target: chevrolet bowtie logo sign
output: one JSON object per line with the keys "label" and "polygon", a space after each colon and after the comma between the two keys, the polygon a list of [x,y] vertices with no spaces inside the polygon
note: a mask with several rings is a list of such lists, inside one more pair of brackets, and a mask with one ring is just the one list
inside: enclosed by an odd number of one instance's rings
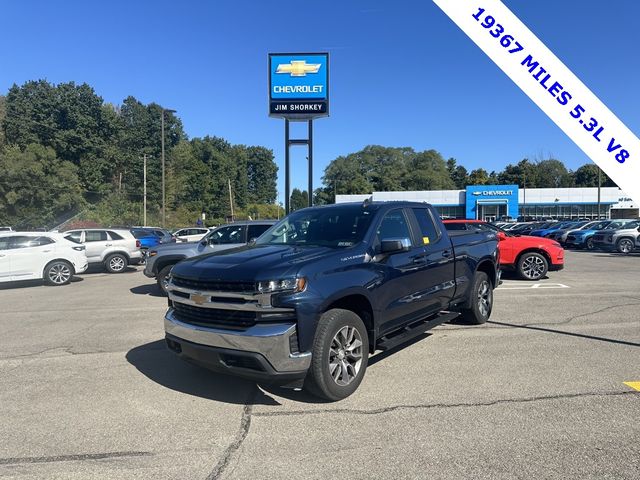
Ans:
{"label": "chevrolet bowtie logo sign", "polygon": [[287,64],[279,64],[276,70],[276,74],[284,74],[289,73],[293,77],[303,77],[309,74],[314,74],[318,72],[322,64],[307,64],[305,60],[293,60]]}
{"label": "chevrolet bowtie logo sign", "polygon": [[197,304],[197,305],[201,305],[207,301],[208,297],[198,293],[195,293],[190,295],[190,300]]}

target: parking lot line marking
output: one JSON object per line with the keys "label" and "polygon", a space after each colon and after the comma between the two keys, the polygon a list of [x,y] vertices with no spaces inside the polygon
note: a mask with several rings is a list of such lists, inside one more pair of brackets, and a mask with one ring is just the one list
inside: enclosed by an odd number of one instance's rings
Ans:
{"label": "parking lot line marking", "polygon": [[628,382],[622,382],[626,385],[638,391],[640,391],[640,381],[632,381]]}
{"label": "parking lot line marking", "polygon": [[512,286],[513,284],[502,285],[498,290],[513,290],[534,289],[557,289],[572,288],[567,285],[558,283],[551,283],[543,284],[537,283],[539,284],[535,284],[527,286]]}

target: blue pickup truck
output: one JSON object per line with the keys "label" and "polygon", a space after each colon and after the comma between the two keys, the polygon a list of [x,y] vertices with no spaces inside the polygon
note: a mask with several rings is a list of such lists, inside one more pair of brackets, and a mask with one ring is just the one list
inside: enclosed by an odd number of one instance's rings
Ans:
{"label": "blue pickup truck", "polygon": [[167,347],[184,359],[216,371],[291,388],[305,388],[317,396],[333,401],[347,397],[358,388],[367,367],[369,354],[394,347],[441,323],[461,318],[465,323],[482,324],[488,320],[493,307],[493,290],[499,282],[497,238],[495,233],[484,231],[447,232],[435,210],[428,204],[405,202],[366,202],[308,208],[294,212],[269,229],[250,245],[187,259],[173,267],[168,284],[169,307],[164,320]]}

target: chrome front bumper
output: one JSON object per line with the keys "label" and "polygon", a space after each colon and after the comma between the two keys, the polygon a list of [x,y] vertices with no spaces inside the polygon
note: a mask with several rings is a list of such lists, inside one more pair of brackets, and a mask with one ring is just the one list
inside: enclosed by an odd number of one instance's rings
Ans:
{"label": "chrome front bumper", "polygon": [[292,353],[290,349],[290,337],[296,333],[296,323],[259,323],[243,331],[235,331],[197,326],[181,322],[175,316],[171,307],[166,314],[164,321],[165,331],[168,335],[200,345],[260,354],[266,359],[276,372],[280,373],[304,371],[309,368],[311,360],[311,352],[299,353]]}

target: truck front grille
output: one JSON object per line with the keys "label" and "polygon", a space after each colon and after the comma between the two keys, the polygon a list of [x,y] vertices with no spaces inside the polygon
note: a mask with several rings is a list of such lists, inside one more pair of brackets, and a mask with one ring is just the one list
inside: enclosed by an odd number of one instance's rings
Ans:
{"label": "truck front grille", "polygon": [[175,317],[181,322],[199,326],[229,329],[237,329],[242,330],[256,325],[256,312],[196,307],[177,302],[173,302],[174,312]]}
{"label": "truck front grille", "polygon": [[173,276],[171,280],[175,286],[198,291],[230,292],[233,293],[243,293],[252,294],[256,292],[256,286],[254,282],[211,281],[205,280],[198,280],[186,279],[181,277]]}

